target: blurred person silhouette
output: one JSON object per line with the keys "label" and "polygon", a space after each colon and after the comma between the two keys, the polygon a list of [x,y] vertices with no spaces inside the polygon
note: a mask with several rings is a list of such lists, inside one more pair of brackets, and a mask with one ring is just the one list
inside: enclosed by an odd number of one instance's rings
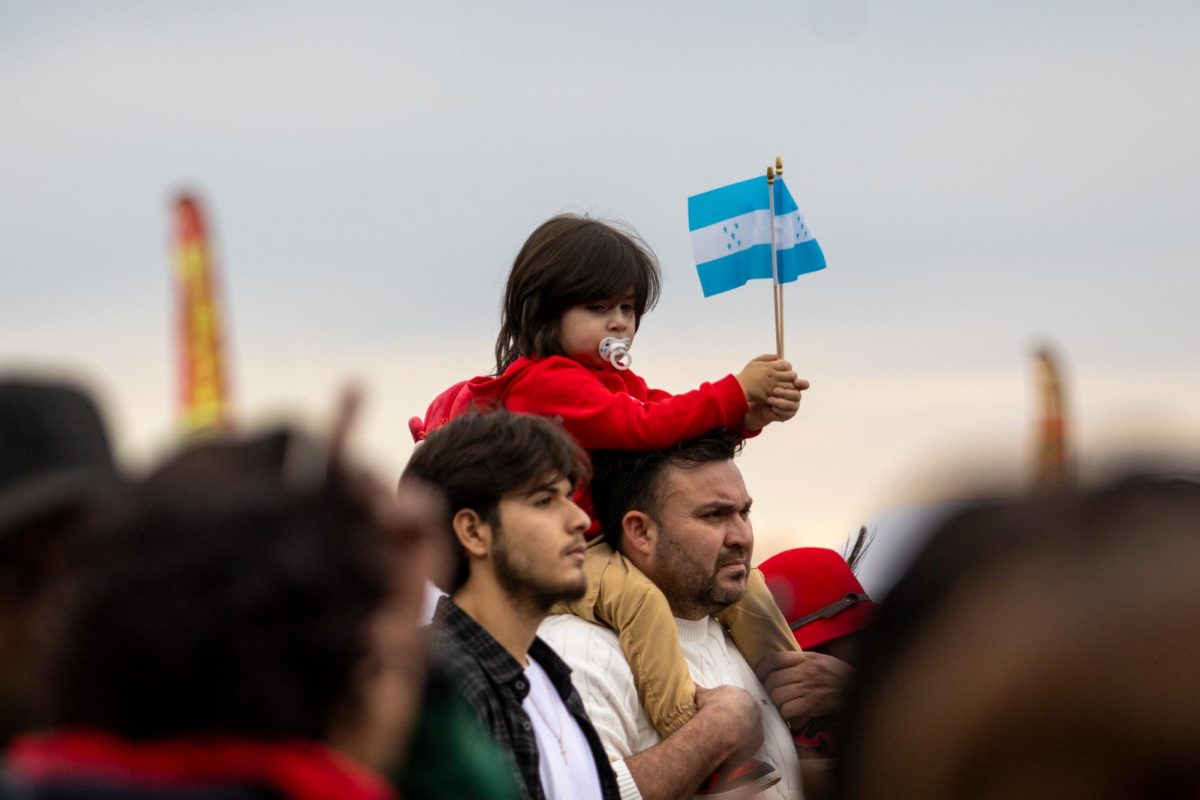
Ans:
{"label": "blurred person silhouette", "polygon": [[1200,797],[1200,615],[1200,486],[1194,481],[1136,477],[1096,490],[976,503],[942,525],[881,606],[876,622],[864,638],[860,665],[847,698],[842,756],[836,768],[836,796],[848,800],[924,798],[1011,798],[1098,800]]}
{"label": "blurred person silhouette", "polygon": [[759,564],[767,585],[788,622],[803,653],[800,661],[790,668],[801,675],[788,690],[807,701],[806,716],[790,720],[797,752],[801,756],[806,798],[827,797],[830,790],[829,759],[836,757],[835,721],[840,709],[844,686],[856,661],[857,644],[878,605],[868,597],[853,570],[854,564],[866,550],[869,540],[865,526],[859,532],[850,556],[846,558],[834,550],[813,547],[795,548],[774,555]]}
{"label": "blurred person silhouette", "polygon": [[435,657],[428,666],[428,674],[421,698],[421,707],[407,758],[393,774],[393,780],[405,800],[439,800],[444,797],[459,800],[517,800],[522,794],[512,773],[511,760],[496,744],[459,692],[455,677],[448,667]]}
{"label": "blurred person silhouette", "polygon": [[42,660],[47,641],[46,599],[57,578],[72,533],[92,502],[104,497],[118,482],[107,432],[95,403],[83,389],[64,381],[12,375],[0,379],[0,748],[14,735],[38,725],[45,692]]}
{"label": "blurred person silhouette", "polygon": [[429,493],[411,485],[394,495],[338,457],[339,439],[331,446],[287,430],[252,439],[213,439],[191,446],[133,487],[81,536],[57,600],[58,636],[48,664],[53,730],[13,740],[5,761],[15,796],[35,800],[86,798],[266,798],[383,800],[395,795],[382,773],[396,766],[406,749],[423,680],[424,656],[417,625],[424,576],[437,568],[430,533],[437,503]]}
{"label": "blurred person silhouette", "polygon": [[[768,558],[760,566],[768,587],[788,622],[798,644],[806,654],[802,662],[812,672],[831,671],[843,676],[841,681],[818,681],[813,686],[808,719],[800,718],[794,721],[804,732],[797,736],[797,744],[813,750],[820,755],[832,755],[832,740],[829,719],[839,706],[840,689],[856,660],[856,649],[861,633],[869,624],[877,604],[869,598],[847,559],[835,551],[826,548],[806,547],[784,551]],[[857,551],[862,552],[866,534],[865,528],[859,532]],[[796,691],[805,692],[802,684]]]}

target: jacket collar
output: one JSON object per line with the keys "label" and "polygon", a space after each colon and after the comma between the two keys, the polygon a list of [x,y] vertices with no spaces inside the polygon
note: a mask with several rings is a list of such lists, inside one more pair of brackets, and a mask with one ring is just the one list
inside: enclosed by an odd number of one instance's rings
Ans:
{"label": "jacket collar", "polygon": [[[523,700],[529,690],[522,665],[492,636],[449,597],[441,597],[436,607],[434,621],[455,638],[469,644],[472,655],[479,663],[484,673],[494,684],[510,684],[518,697]],[[541,638],[535,637],[528,650],[528,656],[542,667],[564,701],[572,692],[571,669]]]}

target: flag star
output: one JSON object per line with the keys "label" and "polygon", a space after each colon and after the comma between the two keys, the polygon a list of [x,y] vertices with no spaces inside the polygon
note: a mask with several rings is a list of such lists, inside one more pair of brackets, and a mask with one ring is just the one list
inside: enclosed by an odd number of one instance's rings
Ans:
{"label": "flag star", "polygon": [[723,232],[728,232],[728,228],[727,226],[723,226]]}
{"label": "flag star", "polygon": [[734,227],[735,229],[736,230],[740,228],[740,223],[735,223]]}

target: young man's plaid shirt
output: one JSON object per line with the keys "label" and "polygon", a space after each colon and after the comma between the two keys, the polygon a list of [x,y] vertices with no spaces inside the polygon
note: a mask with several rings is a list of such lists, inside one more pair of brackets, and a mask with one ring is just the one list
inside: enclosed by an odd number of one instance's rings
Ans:
{"label": "young man's plaid shirt", "polygon": [[[458,679],[458,687],[462,695],[490,731],[501,748],[511,753],[527,797],[531,800],[546,800],[539,773],[539,755],[533,726],[521,704],[529,691],[529,684],[522,667],[499,642],[447,597],[439,601],[434,617],[439,653],[445,665]],[[554,651],[539,638],[535,638],[528,653],[545,671],[571,715],[579,725],[588,742],[600,778],[602,794],[606,800],[619,798],[619,791],[611,765],[597,734],[570,679],[570,669]]]}

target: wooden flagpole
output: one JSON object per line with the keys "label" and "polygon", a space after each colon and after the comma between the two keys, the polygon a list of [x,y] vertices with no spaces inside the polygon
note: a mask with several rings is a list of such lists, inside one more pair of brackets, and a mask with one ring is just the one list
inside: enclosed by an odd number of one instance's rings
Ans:
{"label": "wooden flagpole", "polygon": [[[774,197],[775,167],[767,166],[767,177],[769,200],[769,222],[770,228],[771,262],[773,286],[776,345],[776,355],[779,359],[784,357],[783,336],[782,295],[779,277],[776,248],[775,225],[775,208]],[[781,160],[777,156],[776,163],[781,168]]]}
{"label": "wooden flagpole", "polygon": [[[784,285],[779,281],[777,268],[775,268],[775,287],[778,323],[778,340],[779,358],[783,358],[784,323]],[[778,178],[782,183],[783,169],[782,157],[777,155],[775,162],[775,170]],[[772,213],[772,232],[775,228],[774,216]],[[775,246],[773,239],[773,251]]]}

